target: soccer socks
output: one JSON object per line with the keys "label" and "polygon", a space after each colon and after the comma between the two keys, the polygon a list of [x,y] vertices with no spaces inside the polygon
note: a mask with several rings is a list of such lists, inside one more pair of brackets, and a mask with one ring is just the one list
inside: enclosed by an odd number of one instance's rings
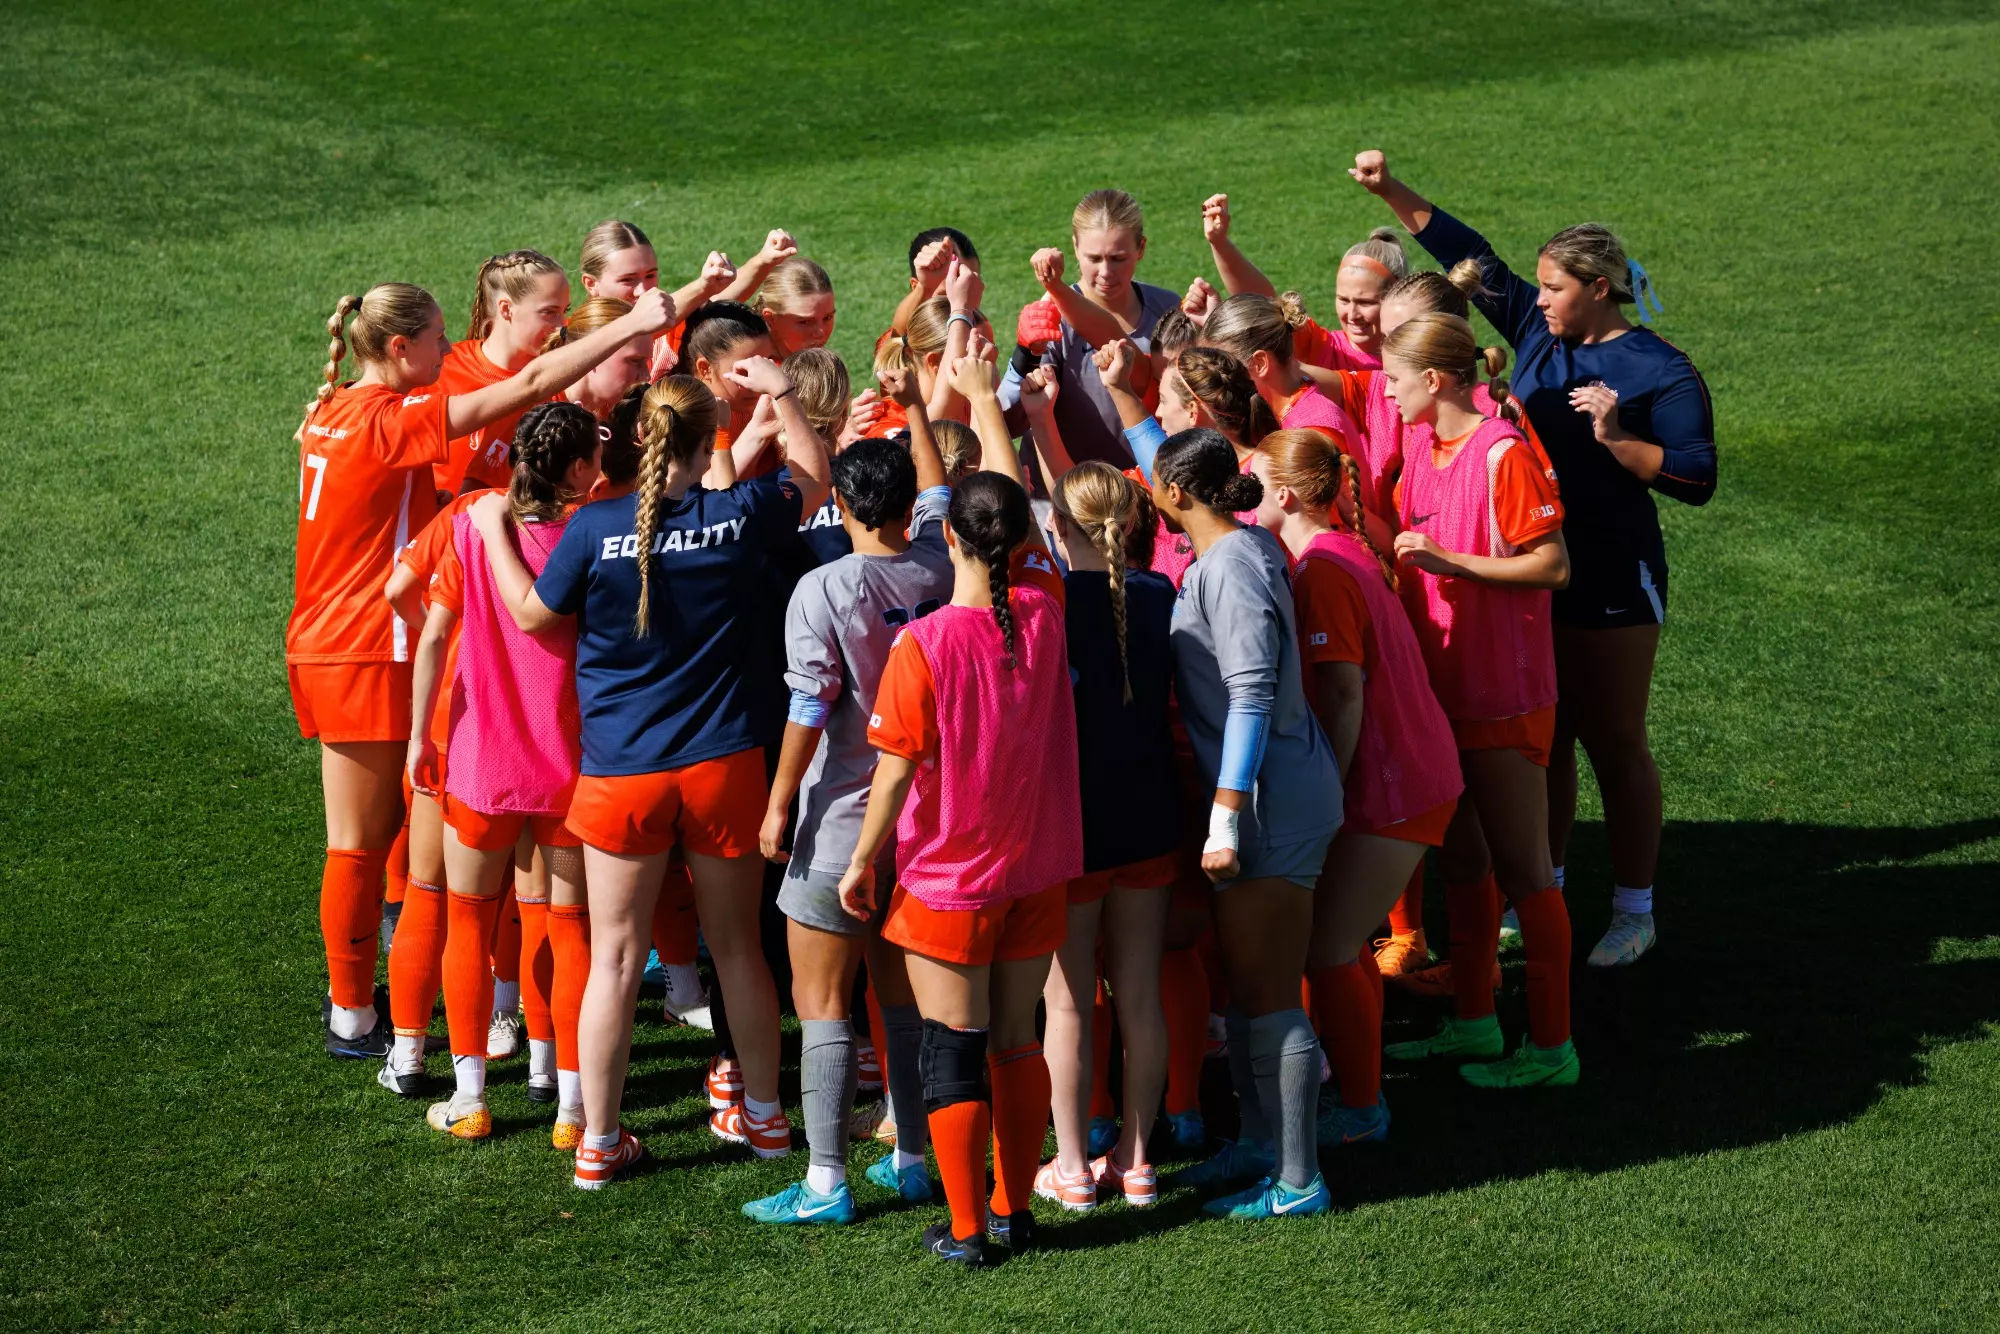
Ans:
{"label": "soccer socks", "polygon": [[1565,889],[1565,866],[1558,864],[1553,867],[1553,884],[1559,891]]}
{"label": "soccer socks", "polygon": [[385,903],[401,903],[405,899],[408,874],[408,858],[409,830],[406,801],[404,821],[390,849],[386,867],[386,884],[384,898]]}
{"label": "soccer socks", "polygon": [[993,1199],[994,1212],[1007,1216],[1031,1208],[1034,1177],[1040,1163],[1050,1114],[1051,1083],[1043,1048],[1038,1041],[993,1055],[990,1059],[992,1123],[997,1181]]}
{"label": "soccer socks", "polygon": [[1207,1018],[1210,1006],[1208,981],[1197,948],[1166,952],[1161,960],[1161,992],[1168,1033],[1168,1062],[1164,1109],[1170,1116],[1200,1111],[1200,1082],[1207,1037]]}
{"label": "soccer socks", "polygon": [[1570,1038],[1569,970],[1572,945],[1571,926],[1563,893],[1552,886],[1516,899],[1513,905],[1520,921],[1525,955],[1530,1040],[1539,1048],[1559,1047]]}
{"label": "soccer socks", "polygon": [[956,1030],[927,1019],[922,1025],[919,1063],[931,1142],[950,1212],[954,1239],[965,1240],[983,1234],[986,1211],[986,1158],[992,1131],[992,1112],[987,1087],[986,1030]]}
{"label": "soccer socks", "polygon": [[929,1126],[925,1115],[926,1097],[920,1056],[923,1040],[924,1025],[916,1005],[880,1006],[880,1027],[877,1031],[879,1056],[886,1063],[884,1071],[895,1121],[897,1151],[920,1160],[929,1141]]}
{"label": "soccer socks", "polygon": [[520,913],[521,939],[519,975],[520,997],[525,1027],[531,1042],[553,1042],[554,1030],[550,998],[553,975],[553,956],[549,946],[547,930],[549,901],[545,899],[521,898],[517,896],[516,903]]}
{"label": "soccer socks", "polygon": [[1110,1092],[1109,1066],[1113,1032],[1113,1012],[1101,975],[1097,980],[1090,1023],[1090,1049],[1091,1095],[1087,1115],[1091,1120],[1116,1118],[1116,1105]]}
{"label": "soccer socks", "polygon": [[518,1005],[518,986],[522,947],[523,926],[514,890],[510,885],[502,894],[491,940],[491,971],[495,982],[513,989],[513,1003],[505,1007],[510,1014]]}
{"label": "soccer socks", "polygon": [[1496,881],[1491,874],[1472,884],[1447,884],[1447,894],[1455,1016],[1461,1020],[1481,1018],[1494,1014],[1492,964],[1497,955],[1501,912]]}
{"label": "soccer socks", "polygon": [[493,1004],[493,985],[488,946],[501,906],[500,899],[450,892],[448,896],[449,933],[443,959],[445,1009],[455,1069],[461,1056],[485,1057]]}
{"label": "soccer socks", "polygon": [[1389,911],[1390,931],[1395,935],[1409,935],[1423,928],[1424,863],[1420,858],[1402,894]]}
{"label": "soccer socks", "polygon": [[[832,1183],[844,1179],[847,1159],[848,1115],[854,1101],[858,1069],[851,1025],[845,1020],[802,1020],[800,1080],[810,1167],[838,1172]],[[815,1190],[831,1190],[833,1184],[815,1185]]]}
{"label": "soccer socks", "polygon": [[1255,1075],[1250,1040],[1250,1021],[1239,1007],[1231,1006],[1226,1013],[1228,1059],[1233,1083],[1239,1098],[1240,1120],[1238,1138],[1240,1142],[1268,1144],[1274,1139],[1270,1118],[1278,1112],[1275,1106],[1268,1105]]}
{"label": "soccer socks", "polygon": [[577,1044],[581,1004],[591,962],[590,919],[586,905],[550,905],[547,916],[552,972],[550,996],[559,1084],[564,1074],[579,1071]]}
{"label": "soccer socks", "polygon": [[444,888],[411,877],[408,881],[404,906],[397,930],[397,947],[392,949],[388,966],[392,1024],[398,1036],[420,1038],[427,1033],[442,982],[442,962],[447,936],[447,898]]}
{"label": "soccer socks", "polygon": [[1653,887],[1651,885],[1641,888],[1635,888],[1623,886],[1614,886],[1612,903],[1615,911],[1637,915],[1650,914],[1653,910]]}
{"label": "soccer socks", "polygon": [[1256,1084],[1267,1113],[1276,1119],[1276,1174],[1286,1185],[1302,1190],[1318,1175],[1316,1114],[1320,1050],[1305,1011],[1293,1009],[1252,1018],[1247,1022],[1249,1055]]}
{"label": "soccer socks", "polygon": [[1317,1026],[1336,1077],[1341,1103],[1350,1108],[1373,1108],[1378,1100],[1381,1081],[1383,992],[1381,978],[1371,950],[1364,948],[1355,962],[1314,970],[1313,979]]}
{"label": "soccer socks", "polygon": [[[384,875],[390,849],[328,849],[325,854],[320,901],[320,918],[329,976],[329,991],[334,1007],[350,1010],[367,1010],[372,1014]],[[355,1037],[372,1030],[373,1018],[362,1019],[359,1032],[339,1036]]]}

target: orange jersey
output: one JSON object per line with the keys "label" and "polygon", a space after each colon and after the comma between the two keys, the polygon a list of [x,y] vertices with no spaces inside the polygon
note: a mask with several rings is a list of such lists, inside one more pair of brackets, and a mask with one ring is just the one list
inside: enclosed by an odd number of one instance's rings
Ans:
{"label": "orange jersey", "polygon": [[387,602],[383,592],[400,550],[437,510],[430,469],[448,458],[446,395],[433,389],[407,394],[380,384],[349,384],[315,406],[299,429],[300,483],[296,545],[295,598],[285,637],[288,663],[408,661],[409,631]]}
{"label": "orange jersey", "polygon": [[[1546,458],[1531,447],[1526,450],[1508,450],[1502,456],[1490,482],[1490,500],[1495,532],[1510,546],[1519,549],[1562,529],[1564,513]],[[1464,444],[1470,436],[1440,442],[1435,448],[1438,453],[1453,451]],[[1394,491],[1397,514],[1403,513],[1403,487],[1400,479]]]}
{"label": "orange jersey", "polygon": [[[489,492],[484,490],[465,493],[451,501],[398,558],[424,582],[427,602],[440,603],[462,617],[462,565],[458,561],[453,540],[453,518]],[[459,624],[455,623],[450,631],[439,678],[437,698],[431,724],[432,738],[441,750],[447,748],[450,700],[456,673],[456,659],[459,643]]]}
{"label": "orange jersey", "polygon": [[1299,562],[1292,572],[1295,613],[1303,663],[1309,666],[1323,662],[1345,662],[1360,665],[1366,673],[1376,670],[1376,653],[1372,620],[1362,592],[1349,571],[1330,560],[1309,559]]}
{"label": "orange jersey", "polygon": [[[482,487],[506,487],[510,478],[509,452],[515,429],[526,408],[449,442],[450,457],[432,469],[435,488],[446,496],[455,496],[470,482]],[[444,396],[464,394],[507,380],[515,373],[497,365],[483,353],[483,340],[470,340],[454,344],[445,360],[436,388]]]}

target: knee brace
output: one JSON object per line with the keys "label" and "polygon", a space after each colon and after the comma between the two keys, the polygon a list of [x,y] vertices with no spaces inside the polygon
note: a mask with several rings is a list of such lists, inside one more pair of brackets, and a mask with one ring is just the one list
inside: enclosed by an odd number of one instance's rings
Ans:
{"label": "knee brace", "polygon": [[988,1034],[986,1030],[957,1030],[932,1020],[924,1020],[919,1056],[919,1067],[926,1110],[934,1113],[957,1103],[989,1101],[987,1052]]}

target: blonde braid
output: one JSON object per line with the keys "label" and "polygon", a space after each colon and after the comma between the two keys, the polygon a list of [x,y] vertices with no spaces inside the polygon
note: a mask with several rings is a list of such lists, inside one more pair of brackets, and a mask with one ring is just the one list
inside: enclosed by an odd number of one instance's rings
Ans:
{"label": "blonde braid", "polygon": [[1397,592],[1399,586],[1393,563],[1384,556],[1368,532],[1365,510],[1361,501],[1361,485],[1359,465],[1351,455],[1341,452],[1339,456],[1343,491],[1353,507],[1356,518],[1354,530],[1364,545],[1377,562],[1390,589]]}
{"label": "blonde braid", "polygon": [[361,297],[347,294],[339,300],[335,311],[325,323],[330,339],[327,362],[323,370],[324,382],[318,389],[314,400],[305,406],[308,414],[331,397],[338,386],[341,363],[347,355],[345,328],[347,319],[361,304]]}
{"label": "blonde braid", "polygon": [[1108,569],[1108,588],[1121,667],[1122,701],[1129,705],[1133,698],[1127,651],[1127,601],[1126,596],[1124,516],[1115,514],[1105,518],[1096,532],[1096,544],[1106,560]]}
{"label": "blonde braid", "polygon": [[652,546],[656,533],[660,508],[670,463],[668,446],[678,420],[678,411],[670,404],[660,404],[658,410],[665,416],[664,429],[654,430],[650,421],[638,476],[635,531],[638,545],[639,594],[634,624],[636,638],[647,638],[650,633],[650,575],[653,559]]}

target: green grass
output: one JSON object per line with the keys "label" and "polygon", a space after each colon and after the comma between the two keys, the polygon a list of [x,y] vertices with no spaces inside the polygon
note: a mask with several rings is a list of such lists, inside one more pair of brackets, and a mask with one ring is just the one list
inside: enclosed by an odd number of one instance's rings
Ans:
{"label": "green grass", "polygon": [[[1437,3],[1403,15],[1378,7],[1149,5],[1106,18],[1071,6],[801,6],[133,4],[17,2],[0,53],[0,628],[0,1001],[0,1323],[10,1326],[671,1327],[1267,1325],[1361,1328],[1991,1328],[1999,1324],[2000,1100],[2000,691],[1995,674],[2000,293],[1992,220],[2000,203],[2000,22],[1987,5]],[[947,220],[976,236],[999,311],[1031,296],[1028,252],[1059,240],[1077,195],[1116,182],[1146,202],[1153,239],[1141,276],[1176,287],[1206,269],[1198,202],[1230,190],[1247,250],[1326,309],[1334,255],[1385,215],[1339,169],[1366,145],[1519,258],[1559,225],[1593,216],[1614,224],[1660,282],[1667,334],[1705,369],[1717,403],[1723,489],[1705,511],[1665,507],[1676,598],[1653,714],[1669,795],[1660,952],[1626,976],[1578,978],[1583,1085],[1559,1097],[1475,1098],[1444,1071],[1396,1079],[1393,1142],[1330,1164],[1338,1214],[1260,1231],[1199,1221],[1184,1191],[1147,1217],[1113,1211],[1052,1228],[1054,1248],[975,1277],[916,1260],[917,1217],[870,1206],[861,1226],[803,1236],[750,1230],[735,1208],[798,1171],[717,1151],[699,1122],[699,1042],[642,1023],[631,1105],[662,1168],[600,1198],[571,1192],[512,1071],[499,1077],[494,1142],[444,1145],[357,1069],[317,1054],[317,756],[296,737],[282,681],[298,408],[313,388],[333,299],[390,276],[428,284],[458,322],[479,257],[522,244],[570,258],[587,224],[617,214],[645,225],[676,275],[713,245],[746,255],[769,225],[789,226],[840,285],[838,348],[856,362],[899,292],[908,235]],[[1608,867],[1589,809],[1570,874],[1580,939],[1602,928]]]}

